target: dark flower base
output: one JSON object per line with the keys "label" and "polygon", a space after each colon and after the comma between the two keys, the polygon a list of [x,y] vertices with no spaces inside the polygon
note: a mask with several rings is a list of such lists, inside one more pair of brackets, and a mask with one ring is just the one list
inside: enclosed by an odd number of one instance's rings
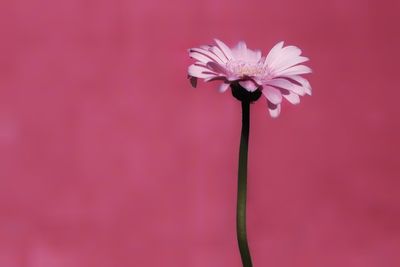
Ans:
{"label": "dark flower base", "polygon": [[232,83],[231,86],[231,91],[233,96],[240,101],[249,102],[249,103],[257,101],[260,97],[262,93],[261,92],[258,88],[255,92],[250,92],[245,89],[238,83]]}

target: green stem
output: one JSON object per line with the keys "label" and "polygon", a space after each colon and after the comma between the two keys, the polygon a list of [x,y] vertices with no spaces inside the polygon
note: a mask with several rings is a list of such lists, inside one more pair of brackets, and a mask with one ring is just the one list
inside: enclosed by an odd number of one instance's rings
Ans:
{"label": "green stem", "polygon": [[242,126],[241,135],[239,156],[238,179],[237,211],[236,223],[237,225],[237,236],[239,248],[243,265],[243,267],[252,267],[252,263],[247,240],[246,225],[246,206],[247,184],[247,169],[248,147],[249,134],[250,114],[250,101],[246,100],[241,100],[242,108]]}

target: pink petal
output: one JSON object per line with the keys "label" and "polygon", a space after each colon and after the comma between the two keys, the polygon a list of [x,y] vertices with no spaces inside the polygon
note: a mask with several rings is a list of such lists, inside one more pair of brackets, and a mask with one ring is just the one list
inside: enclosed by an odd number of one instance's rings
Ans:
{"label": "pink petal", "polygon": [[239,84],[248,91],[253,92],[257,90],[259,86],[259,85],[254,82],[255,81],[250,80],[246,80],[244,81],[240,81]]}
{"label": "pink petal", "polygon": [[236,46],[238,50],[243,51],[243,52],[247,51],[247,46],[245,42],[243,41],[239,41],[241,42],[238,42],[237,46]]}
{"label": "pink petal", "polygon": [[227,81],[226,77],[222,76],[213,76],[215,77],[205,78],[204,81],[207,82],[211,81],[215,81],[219,80],[217,81],[222,81],[226,82]]}
{"label": "pink petal", "polygon": [[249,62],[259,62],[262,56],[262,54],[260,50],[252,51],[254,50],[248,49],[247,48],[246,56],[245,60]]}
{"label": "pink petal", "polygon": [[217,73],[222,74],[226,74],[226,69],[224,67],[217,63],[213,62],[208,62],[206,66],[211,70]]}
{"label": "pink petal", "polygon": [[218,91],[222,93],[224,92],[229,88],[230,84],[231,83],[223,83],[219,86]]}
{"label": "pink petal", "polygon": [[193,64],[189,66],[188,70],[188,74],[193,77],[202,78],[208,78],[212,77],[217,76],[216,73],[215,73],[210,70],[206,68],[202,67]]}
{"label": "pink petal", "polygon": [[265,84],[270,85],[277,87],[279,87],[285,89],[302,96],[305,94],[305,90],[304,87],[297,85],[291,82],[286,79],[282,78],[276,78],[269,81],[265,82]]}
{"label": "pink petal", "polygon": [[302,52],[298,47],[294,46],[287,46],[283,48],[281,52],[283,53],[281,54],[287,55],[291,57],[298,56],[300,56]]}
{"label": "pink petal", "polygon": [[312,93],[312,89],[310,84],[307,79],[303,78],[304,77],[293,75],[295,76],[288,76],[288,78],[293,80],[297,82],[302,85],[305,90],[305,92],[309,95],[313,94]]}
{"label": "pink petal", "polygon": [[207,50],[212,46],[210,45],[201,45],[200,48],[206,50]]}
{"label": "pink petal", "polygon": [[190,51],[189,56],[203,63],[208,63],[208,62],[213,60],[208,57],[204,55],[197,52],[191,52]]}
{"label": "pink petal", "polygon": [[210,48],[211,53],[212,52],[220,58],[223,63],[224,61],[224,64],[228,61],[227,57],[225,55],[220,49],[219,47],[215,46],[214,46]]}
{"label": "pink petal", "polygon": [[262,92],[264,95],[271,103],[276,105],[281,103],[282,101],[282,94],[280,91],[280,90],[270,86],[264,86]]}
{"label": "pink petal", "polygon": [[279,63],[275,64],[273,72],[275,72],[277,73],[282,71],[286,69],[301,63],[305,62],[309,60],[307,57],[299,56],[295,57],[288,57],[280,61]]}
{"label": "pink petal", "polygon": [[219,48],[221,49],[224,54],[227,58],[229,60],[233,58],[233,56],[231,50],[226,44],[221,41],[217,39],[214,39]]}
{"label": "pink petal", "polygon": [[264,65],[270,65],[276,58],[280,52],[283,46],[284,42],[282,41],[278,43],[271,49],[266,58],[265,61]]}
{"label": "pink petal", "polygon": [[231,50],[234,58],[236,59],[243,60],[247,59],[247,46],[245,42],[243,41],[241,41]]}
{"label": "pink petal", "polygon": [[232,73],[229,73],[229,75],[227,77],[228,80],[234,82],[232,81],[236,81],[241,78],[237,75]]}
{"label": "pink petal", "polygon": [[304,65],[296,65],[298,66],[294,66],[280,72],[275,73],[275,75],[280,76],[287,76],[303,74],[311,73],[312,71],[310,68]]}
{"label": "pink petal", "polygon": [[289,92],[289,94],[283,94],[283,97],[288,100],[291,104],[298,104],[300,103],[300,99],[299,95],[296,94],[292,92]]}
{"label": "pink petal", "polygon": [[198,74],[205,72],[215,72],[206,66],[202,65],[201,65],[194,63],[195,64],[191,64],[188,69],[188,74],[192,76],[196,76]]}
{"label": "pink petal", "polygon": [[294,46],[285,46],[287,47],[283,47],[274,60],[269,63],[268,65],[272,70],[280,68],[284,65],[286,61],[299,57],[301,53],[301,50],[298,48]]}
{"label": "pink petal", "polygon": [[267,102],[269,113],[272,118],[277,118],[279,116],[281,109],[281,105],[279,104],[276,105],[267,100]]}
{"label": "pink petal", "polygon": [[189,52],[196,52],[206,56],[216,62],[223,65],[225,63],[220,59],[215,54],[208,50],[206,50],[199,48],[193,48],[189,50],[191,51]]}

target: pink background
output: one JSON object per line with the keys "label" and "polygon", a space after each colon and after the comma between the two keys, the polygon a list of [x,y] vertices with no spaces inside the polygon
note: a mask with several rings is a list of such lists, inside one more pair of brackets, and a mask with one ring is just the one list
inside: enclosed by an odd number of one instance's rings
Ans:
{"label": "pink background", "polygon": [[191,89],[186,78],[186,70],[191,61],[187,55],[187,48],[208,43],[216,36],[231,45],[242,39],[252,48],[259,48],[266,52],[279,40],[301,47],[314,71],[309,77],[314,90],[313,97],[304,97],[298,106],[284,105],[280,118],[275,120],[267,116],[265,98],[252,105],[249,168],[248,230],[255,267],[400,267],[400,172],[399,163],[400,135],[399,82],[400,38],[399,23],[400,2],[396,0],[276,1],[175,1],[3,0],[0,7],[0,267],[107,267],[111,266],[178,267],[241,267],[235,234],[236,169],[240,127],[240,104],[228,93],[219,95],[214,88],[218,85],[199,83],[199,89]]}

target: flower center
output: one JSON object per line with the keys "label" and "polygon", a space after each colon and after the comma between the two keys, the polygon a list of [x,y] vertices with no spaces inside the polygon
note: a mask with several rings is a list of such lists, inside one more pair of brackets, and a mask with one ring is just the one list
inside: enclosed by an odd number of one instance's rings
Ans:
{"label": "flower center", "polygon": [[242,60],[231,60],[226,63],[226,66],[228,70],[237,75],[244,76],[256,76],[265,74],[266,70],[263,63],[261,62],[254,63],[252,62],[246,62]]}

